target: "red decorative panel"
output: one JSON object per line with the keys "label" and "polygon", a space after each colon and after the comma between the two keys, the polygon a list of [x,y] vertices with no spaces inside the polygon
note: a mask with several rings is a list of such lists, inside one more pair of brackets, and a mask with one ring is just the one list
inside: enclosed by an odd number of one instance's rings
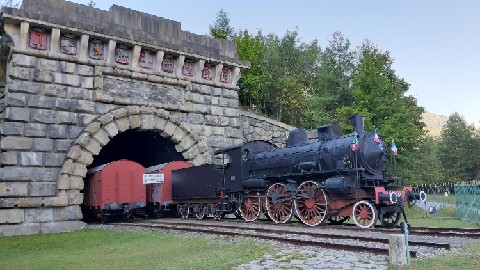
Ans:
{"label": "red decorative panel", "polygon": [[115,50],[115,56],[116,62],[123,65],[127,65],[130,64],[130,53],[128,47],[124,45],[117,45],[116,49]]}
{"label": "red decorative panel", "polygon": [[186,60],[182,68],[182,74],[185,76],[194,76],[194,62],[191,60]]}
{"label": "red decorative panel", "polygon": [[162,70],[165,72],[173,73],[174,72],[174,68],[175,66],[173,57],[169,55],[165,55],[165,56],[162,62]]}
{"label": "red decorative panel", "polygon": [[30,32],[30,41],[29,43],[30,47],[35,49],[42,50],[46,50],[47,46],[47,34],[44,29],[40,28],[32,28]]}
{"label": "red decorative panel", "polygon": [[75,55],[77,52],[77,44],[76,35],[66,33],[60,36],[60,52],[66,54],[71,55]]}
{"label": "red decorative panel", "polygon": [[153,65],[153,55],[150,51],[146,50],[141,50],[140,55],[139,61],[139,65],[143,68],[151,69]]}
{"label": "red decorative panel", "polygon": [[231,78],[231,70],[227,68],[223,68],[220,75],[220,82],[227,83],[229,83]]}
{"label": "red decorative panel", "polygon": [[212,80],[213,78],[213,67],[211,66],[205,66],[202,71],[202,78],[206,80]]}
{"label": "red decorative panel", "polygon": [[89,57],[93,59],[100,60],[104,59],[103,58],[104,52],[104,45],[103,41],[96,39],[94,39],[89,42]]}

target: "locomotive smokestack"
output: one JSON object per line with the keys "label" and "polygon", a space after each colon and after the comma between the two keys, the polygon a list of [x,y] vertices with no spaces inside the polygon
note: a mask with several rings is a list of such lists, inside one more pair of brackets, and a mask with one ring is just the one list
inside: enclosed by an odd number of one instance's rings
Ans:
{"label": "locomotive smokestack", "polygon": [[351,117],[353,130],[354,131],[358,132],[356,133],[361,133],[365,131],[364,128],[364,116],[362,115],[355,115]]}

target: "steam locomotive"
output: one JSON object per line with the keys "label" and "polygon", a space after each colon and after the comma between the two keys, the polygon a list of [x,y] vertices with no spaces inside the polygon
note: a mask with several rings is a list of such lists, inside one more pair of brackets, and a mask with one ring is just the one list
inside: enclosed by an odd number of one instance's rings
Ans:
{"label": "steam locomotive", "polygon": [[306,130],[298,129],[291,131],[284,147],[280,148],[266,141],[253,141],[227,148],[216,150],[215,155],[221,159],[220,165],[209,164],[176,170],[172,172],[172,200],[176,205],[179,213],[184,219],[194,214],[199,220],[208,215],[220,218],[227,214],[233,214],[247,221],[255,221],[263,213],[276,223],[285,223],[294,216],[308,226],[315,226],[327,221],[334,224],[341,224],[352,217],[356,225],[362,228],[369,228],[375,225],[379,219],[383,226],[394,226],[398,223],[402,214],[406,220],[403,209],[404,203],[427,199],[424,192],[414,193],[411,187],[405,187],[399,177],[386,177],[387,153],[387,144],[374,132],[365,132],[364,127],[364,119],[362,115],[354,115],[352,119],[353,133],[344,136],[341,127],[337,125],[325,125],[317,129],[318,140],[310,141]]}

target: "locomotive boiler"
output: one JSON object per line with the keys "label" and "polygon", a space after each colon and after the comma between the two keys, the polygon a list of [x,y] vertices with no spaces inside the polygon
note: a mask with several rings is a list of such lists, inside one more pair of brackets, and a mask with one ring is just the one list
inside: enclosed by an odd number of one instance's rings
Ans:
{"label": "locomotive boiler", "polygon": [[211,164],[175,171],[172,176],[173,192],[173,199],[178,205],[178,210],[183,217],[188,217],[191,212],[199,218],[209,214],[219,217],[229,213],[234,213],[248,221],[255,221],[263,212],[276,223],[285,223],[293,216],[310,226],[315,226],[327,220],[331,223],[340,224],[352,217],[356,225],[365,228],[373,227],[379,219],[383,225],[392,226],[397,224],[403,211],[403,202],[425,199],[425,193],[413,193],[411,187],[404,187],[402,179],[395,177],[387,177],[385,167],[387,163],[387,146],[377,133],[364,131],[364,116],[358,115],[352,117],[353,132],[345,136],[338,125],[328,125],[320,127],[317,131],[317,140],[308,140],[307,131],[300,129],[292,130],[284,148],[278,148],[266,141],[254,141],[227,148],[220,149],[214,153],[220,155],[224,161],[221,166]]}

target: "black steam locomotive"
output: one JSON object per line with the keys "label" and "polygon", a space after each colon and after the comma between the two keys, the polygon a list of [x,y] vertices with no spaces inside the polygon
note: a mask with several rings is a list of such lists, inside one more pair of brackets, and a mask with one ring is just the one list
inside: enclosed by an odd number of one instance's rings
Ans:
{"label": "black steam locomotive", "polygon": [[306,130],[298,129],[291,131],[285,147],[279,148],[266,141],[254,141],[216,151],[215,154],[221,156],[221,165],[208,164],[174,171],[172,177],[172,197],[182,217],[187,218],[191,213],[200,219],[209,214],[219,218],[227,214],[233,214],[248,221],[254,221],[263,213],[276,223],[285,223],[293,216],[310,226],[315,226],[327,220],[334,224],[341,224],[352,216],[355,224],[363,228],[373,227],[379,219],[382,225],[393,226],[397,224],[403,212],[403,203],[426,198],[424,193],[413,193],[411,187],[404,187],[401,179],[396,177],[386,177],[387,147],[381,138],[374,132],[365,132],[363,115],[352,116],[353,133],[342,136],[343,130],[337,125],[325,125],[317,130],[318,140],[309,142]]}

